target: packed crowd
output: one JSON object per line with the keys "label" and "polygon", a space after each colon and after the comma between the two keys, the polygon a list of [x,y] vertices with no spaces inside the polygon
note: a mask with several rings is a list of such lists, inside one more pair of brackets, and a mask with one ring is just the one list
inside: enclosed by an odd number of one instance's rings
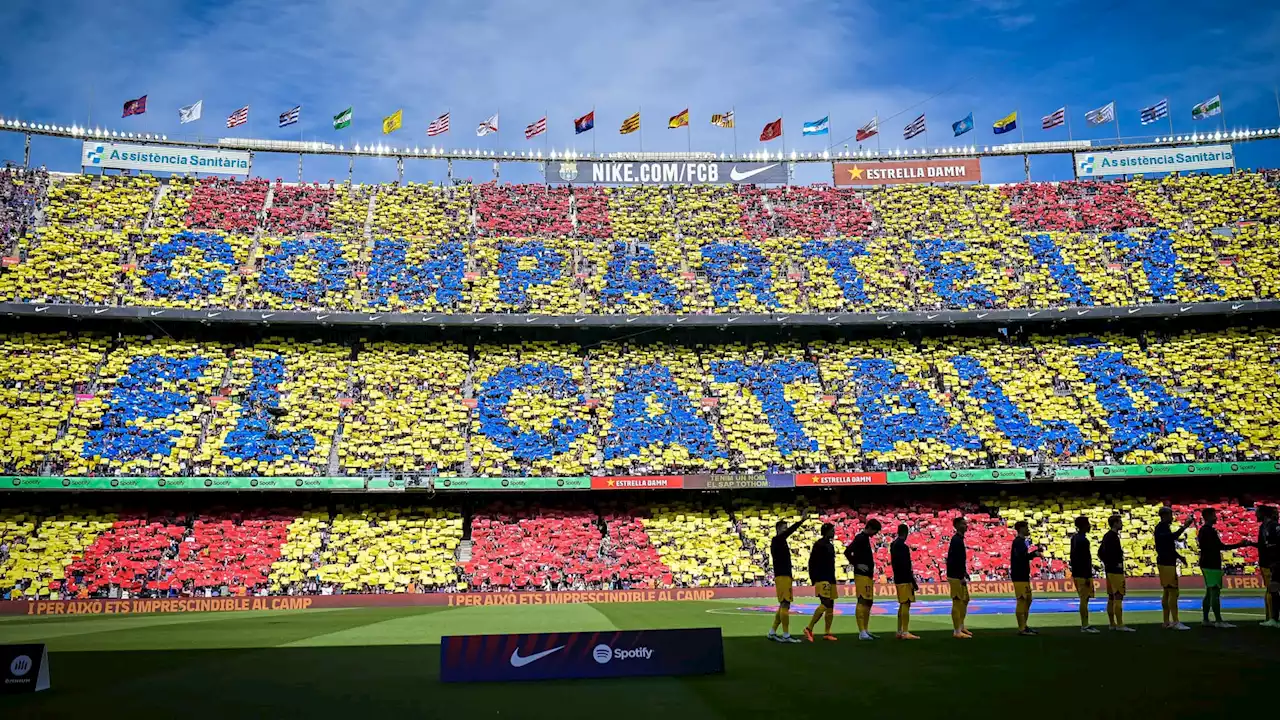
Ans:
{"label": "packed crowd", "polygon": [[1280,458],[1280,378],[1274,371],[1280,336],[1269,329],[1174,334],[1025,337],[986,336],[690,345],[606,341],[586,347],[545,341],[464,346],[451,343],[331,343],[272,338],[246,344],[161,337],[31,334],[0,336],[0,473],[91,475],[332,475],[406,471],[483,476],[677,474],[949,469],[1263,460]]}
{"label": "packed crowd", "polygon": [[[773,581],[769,545],[777,521],[808,520],[790,540],[797,583],[809,583],[804,558],[824,522],[835,525],[837,541],[844,546],[873,517],[887,527],[907,524],[919,582],[942,583],[953,518],[962,514],[971,523],[966,538],[973,580],[1007,580],[1013,524],[1023,519],[1031,525],[1031,540],[1044,554],[1032,567],[1036,578],[1062,578],[1067,571],[1075,517],[1085,515],[1099,528],[1112,513],[1120,514],[1128,575],[1155,575],[1153,531],[1160,506],[1171,505],[1179,523],[1203,507],[1216,508],[1223,542],[1231,544],[1254,539],[1258,527],[1239,497],[1151,497],[1121,493],[1084,495],[1060,491],[1049,494],[996,495],[979,499],[853,502],[836,492],[772,501],[728,495],[629,505],[610,501],[594,508],[571,500],[543,505],[497,500],[464,512],[454,507],[388,504],[268,509],[103,510],[72,506],[53,509],[10,507],[0,511],[0,599],[49,598],[110,598],[378,593],[483,592],[769,585]],[[1257,550],[1246,547],[1224,553],[1224,567],[1231,575],[1256,573]],[[875,538],[876,578],[888,581],[888,534]],[[1184,535],[1184,555],[1196,558],[1195,532]],[[853,570],[839,563],[838,580],[851,583]],[[1192,562],[1179,572],[1194,576],[1200,569]]]}
{"label": "packed crowd", "polygon": [[174,178],[163,184],[148,176],[70,176],[45,184],[41,176],[9,172],[0,177],[0,224],[9,248],[0,275],[0,298],[21,301],[225,308],[539,313],[544,314],[811,312],[1055,307],[1273,298],[1280,292],[1280,194],[1261,174],[1243,173],[1116,182],[1027,183],[1007,186],[892,186],[868,191],[825,187],[556,187],[537,185],[380,186],[286,185],[279,181]]}

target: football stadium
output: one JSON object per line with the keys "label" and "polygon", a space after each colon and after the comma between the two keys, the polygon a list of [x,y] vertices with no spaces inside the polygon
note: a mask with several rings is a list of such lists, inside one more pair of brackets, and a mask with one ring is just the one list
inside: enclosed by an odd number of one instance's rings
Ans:
{"label": "football stadium", "polygon": [[[993,113],[943,126],[917,107],[845,118],[852,144],[838,141],[830,122],[726,108],[532,113],[521,140],[501,140],[499,115],[340,108],[320,116],[290,100],[257,128],[253,103],[126,96],[119,119],[0,110],[0,493],[0,713],[6,717],[317,716],[405,713],[428,717],[809,717],[848,709],[967,717],[1014,709],[1042,716],[1217,716],[1258,711],[1280,663],[1280,175],[1278,123],[1227,124],[1221,98]],[[652,123],[686,148],[642,149]],[[456,148],[454,120],[490,145]],[[1069,177],[1041,177],[1032,167],[1070,165]],[[551,147],[556,128],[581,144]],[[293,126],[323,125],[311,140]]]}

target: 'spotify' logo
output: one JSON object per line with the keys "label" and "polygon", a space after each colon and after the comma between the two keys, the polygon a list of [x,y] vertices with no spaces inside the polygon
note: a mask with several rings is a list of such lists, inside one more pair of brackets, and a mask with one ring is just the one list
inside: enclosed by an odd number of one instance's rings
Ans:
{"label": "'spotify' logo", "polygon": [[593,659],[599,664],[603,665],[609,663],[613,656],[613,651],[611,647],[605,644],[599,644],[593,649],[592,654]]}
{"label": "'spotify' logo", "polygon": [[89,151],[86,156],[90,163],[95,165],[100,164],[101,159],[104,152],[104,146],[99,144],[94,147],[94,149]]}

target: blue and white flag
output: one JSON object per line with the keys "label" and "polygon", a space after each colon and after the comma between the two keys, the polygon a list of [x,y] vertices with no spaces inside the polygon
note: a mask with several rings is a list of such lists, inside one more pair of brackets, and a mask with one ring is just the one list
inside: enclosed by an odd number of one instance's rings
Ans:
{"label": "blue and white flag", "polygon": [[1086,112],[1085,117],[1087,122],[1092,125],[1099,125],[1115,121],[1115,105],[1114,101],[1102,107]]}
{"label": "blue and white flag", "polygon": [[1168,103],[1166,98],[1152,106],[1141,109],[1141,123],[1144,125],[1152,123],[1164,118],[1168,117]]}
{"label": "blue and white flag", "polygon": [[806,136],[815,135],[826,135],[829,131],[829,115],[817,121],[803,123],[802,130],[802,135]]}
{"label": "blue and white flag", "polygon": [[973,117],[971,111],[965,118],[953,123],[953,132],[955,137],[965,134],[973,129]]}
{"label": "blue and white flag", "polygon": [[180,119],[180,124],[184,124],[195,121],[200,119],[202,114],[202,100],[191,105],[183,107],[179,109]]}
{"label": "blue and white flag", "polygon": [[279,115],[279,127],[283,127],[297,123],[299,120],[301,106],[297,106]]}

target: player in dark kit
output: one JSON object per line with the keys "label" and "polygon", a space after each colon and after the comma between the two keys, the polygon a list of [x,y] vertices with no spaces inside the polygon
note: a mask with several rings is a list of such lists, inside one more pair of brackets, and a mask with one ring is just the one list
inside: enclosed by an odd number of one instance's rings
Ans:
{"label": "player in dark kit", "polygon": [[1179,620],[1178,598],[1180,593],[1177,566],[1179,562],[1186,565],[1186,560],[1177,551],[1176,542],[1191,526],[1188,522],[1175,532],[1171,530],[1173,514],[1172,508],[1164,507],[1159,512],[1160,521],[1154,531],[1154,541],[1157,557],[1157,567],[1162,588],[1162,611],[1164,628],[1182,631],[1191,629]]}
{"label": "player in dark kit", "polygon": [[818,621],[825,616],[824,640],[834,641],[839,639],[830,632],[834,616],[834,605],[837,595],[835,563],[836,554],[832,540],[835,534],[834,526],[830,523],[824,523],[821,528],[821,537],[813,546],[810,554],[808,567],[810,578],[814,584],[815,592],[820,602],[804,632],[806,637],[810,642],[814,641],[813,629]]}
{"label": "player in dark kit", "polygon": [[1256,516],[1260,523],[1258,546],[1259,565],[1263,570],[1263,576],[1269,602],[1265,606],[1267,617],[1261,625],[1270,628],[1280,628],[1280,510],[1273,506],[1259,506],[1256,511]]}
{"label": "player in dark kit", "polygon": [[1033,597],[1030,581],[1031,571],[1031,560],[1042,556],[1038,549],[1032,551],[1029,536],[1029,523],[1024,520],[1015,523],[1014,527],[1016,536],[1012,542],[1010,558],[1010,576],[1015,590],[1015,614],[1019,636],[1038,636],[1038,632],[1028,626],[1029,615]]}
{"label": "player in dark kit", "polygon": [[[1251,543],[1224,544],[1216,529],[1216,511],[1212,508],[1205,508],[1201,511],[1203,523],[1198,531],[1199,561],[1205,584],[1205,594],[1202,600],[1202,626],[1221,629],[1230,629],[1236,626],[1223,620],[1221,608],[1221,594],[1223,583],[1222,552],[1250,545]],[[1214,613],[1215,621],[1210,621],[1210,611]]]}
{"label": "player in dark kit", "polygon": [[871,540],[882,528],[880,520],[870,519],[846,549],[844,555],[854,568],[856,593],[857,597],[856,618],[860,640],[873,640],[877,639],[869,630],[869,623],[874,600],[874,557]]}
{"label": "player in dark kit", "polygon": [[911,551],[906,542],[910,530],[906,524],[899,524],[897,528],[897,536],[890,547],[891,566],[899,604],[897,616],[897,638],[905,640],[916,640],[920,638],[909,631],[911,603],[915,602],[918,585],[914,575],[911,557]]}
{"label": "player in dark kit", "polygon": [[1108,520],[1109,531],[1104,535],[1098,547],[1098,558],[1103,566],[1106,578],[1106,587],[1108,596],[1107,611],[1110,629],[1119,632],[1136,632],[1133,628],[1126,626],[1123,619],[1123,600],[1126,593],[1126,587],[1123,550],[1119,535],[1123,519],[1117,514],[1112,514]]}
{"label": "player in dark kit", "polygon": [[973,637],[966,627],[965,622],[970,596],[968,586],[967,553],[964,543],[964,535],[967,529],[967,519],[957,516],[953,521],[954,534],[950,542],[946,560],[946,571],[952,603],[951,615],[953,624],[953,637],[960,639],[968,639]]}
{"label": "player in dark kit", "polygon": [[1086,516],[1078,516],[1074,521],[1076,532],[1071,539],[1070,570],[1079,600],[1079,613],[1081,621],[1081,633],[1098,634],[1098,630],[1089,624],[1089,602],[1095,595],[1093,583],[1094,574],[1093,557],[1087,535],[1092,526]]}
{"label": "player in dark kit", "polygon": [[[772,538],[770,547],[778,606],[768,638],[782,643],[800,643],[799,639],[793,638],[789,633],[789,620],[790,606],[793,600],[792,588],[793,584],[791,552],[788,543],[789,537],[797,531],[805,521],[804,517],[791,526],[781,520],[776,523],[776,535]],[[776,634],[780,624],[782,629],[782,635]]]}

